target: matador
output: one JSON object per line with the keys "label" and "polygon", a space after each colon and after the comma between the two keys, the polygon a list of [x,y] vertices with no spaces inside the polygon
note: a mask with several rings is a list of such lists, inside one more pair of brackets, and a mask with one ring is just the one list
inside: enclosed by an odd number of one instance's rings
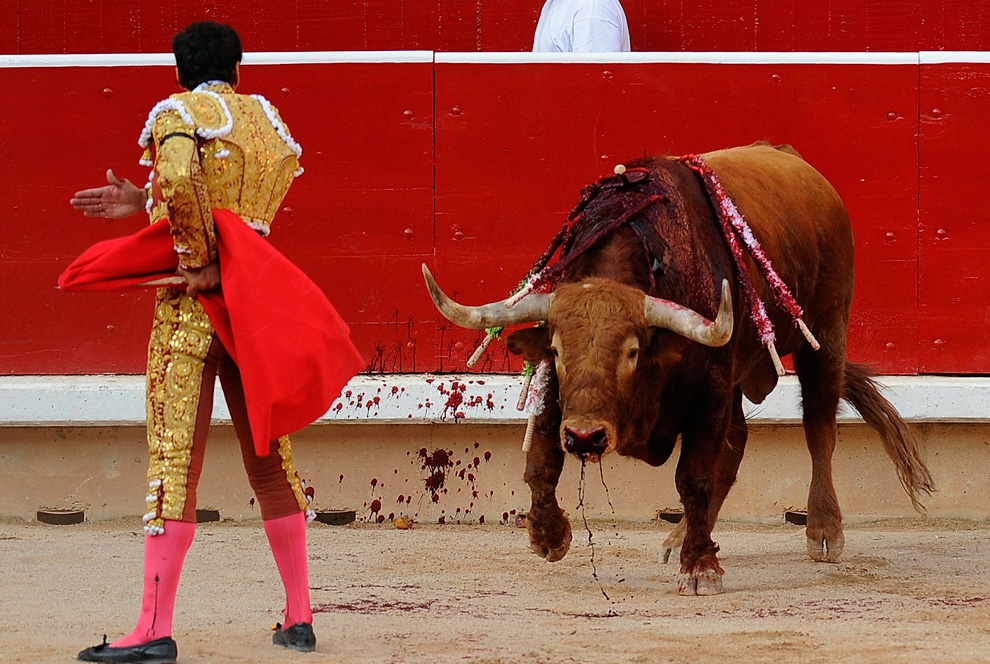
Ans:
{"label": "matador", "polygon": [[195,294],[219,288],[218,244],[212,209],[229,210],[264,237],[294,178],[302,173],[299,163],[301,151],[276,109],[263,96],[238,94],[240,39],[231,27],[203,21],[179,33],[173,42],[179,82],[185,90],[158,103],[152,110],[138,142],[147,149],[141,162],[152,167],[149,183],[143,190],[108,173],[109,186],[77,192],[71,203],[89,216],[124,217],[143,204],[153,224],[167,219],[181,273],[188,283],[188,289],[162,288],[157,292],[147,369],[147,434],[150,456],[145,532],[144,596],[136,628],[124,638],[83,650],[78,657],[84,661],[171,662],[178,654],[171,632],[173,608],[182,565],[196,529],[196,494],[202,468],[216,377],[220,379],[247,471],[286,592],[285,627],[277,625],[272,643],[301,651],[314,650],[316,641],[312,627],[306,547],[307,502],[286,435],[270,442],[266,455],[255,452],[240,372]]}

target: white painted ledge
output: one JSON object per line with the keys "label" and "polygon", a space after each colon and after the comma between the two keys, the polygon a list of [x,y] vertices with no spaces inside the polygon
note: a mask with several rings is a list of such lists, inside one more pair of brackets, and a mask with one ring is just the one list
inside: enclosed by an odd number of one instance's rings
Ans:
{"label": "white painted ledge", "polygon": [[550,64],[567,63],[600,64],[733,64],[752,65],[766,64],[861,65],[918,65],[921,52],[722,52],[718,51],[676,52],[657,52],[636,51],[617,53],[549,53],[517,52],[435,52],[436,64]]}
{"label": "white painted ledge", "polygon": [[[354,378],[328,412],[317,423],[429,424],[461,422],[491,424],[525,422],[525,415],[515,409],[522,382],[520,376],[500,374],[408,374],[400,375],[360,375]],[[142,426],[145,422],[144,376],[28,376],[0,377],[0,426]],[[880,378],[885,394],[909,422],[990,423],[990,377],[890,376]],[[745,404],[749,421],[755,424],[793,424],[801,421],[799,384],[793,375],[784,378],[762,405]],[[215,401],[214,422],[229,423],[229,414],[218,386]],[[841,407],[839,422],[859,422],[851,409]]]}
{"label": "white painted ledge", "polygon": [[[270,65],[378,63],[498,64],[590,63],[595,64],[665,64],[776,65],[799,64],[826,65],[905,65],[990,62],[990,53],[979,51],[855,52],[658,52],[600,53],[465,52],[439,52],[415,50],[396,51],[309,51],[245,52],[243,65]],[[121,67],[174,66],[174,56],[170,53],[76,53],[72,54],[0,54],[0,68],[95,67]]]}
{"label": "white painted ledge", "polygon": [[[245,52],[242,63],[247,66],[252,65],[383,63],[433,63],[435,54],[431,51],[408,50],[404,51],[294,51],[272,52]],[[173,53],[83,53],[79,54],[10,54],[0,55],[0,68],[94,67],[119,67],[176,66]]]}
{"label": "white painted ledge", "polygon": [[973,63],[980,64],[990,63],[990,52],[982,51],[923,51],[919,53],[921,64]]}

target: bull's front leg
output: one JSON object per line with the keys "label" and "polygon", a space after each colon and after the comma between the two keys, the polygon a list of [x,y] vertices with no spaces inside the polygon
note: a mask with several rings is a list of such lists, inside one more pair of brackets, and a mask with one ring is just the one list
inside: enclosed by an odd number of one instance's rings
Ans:
{"label": "bull's front leg", "polygon": [[[685,533],[680,556],[681,567],[678,582],[678,592],[682,595],[712,595],[723,593],[722,570],[717,557],[718,547],[711,538],[714,516],[711,509],[718,453],[727,425],[728,408],[723,408],[724,413],[718,412],[719,399],[710,399],[709,406],[688,420],[697,423],[693,429],[682,433],[682,449],[674,480],[684,508]],[[726,394],[726,406],[730,403]]]}
{"label": "bull's front leg", "polygon": [[682,595],[711,595],[723,593],[722,578],[724,571],[719,564],[717,556],[718,547],[711,538],[712,527],[709,515],[709,497],[710,483],[705,479],[694,477],[681,478],[679,469],[677,486],[684,508],[684,520],[686,524],[686,530],[680,556],[681,568],[678,580],[678,593]]}
{"label": "bull's front leg", "polygon": [[565,455],[559,441],[560,416],[555,403],[544,414],[538,417],[531,447],[527,454],[527,461],[524,479],[531,489],[532,503],[527,516],[527,526],[530,538],[531,549],[538,555],[551,562],[555,562],[563,558],[568,552],[572,537],[570,524],[556,497],[556,489],[563,466]]}
{"label": "bull's front leg", "polygon": [[[715,465],[714,479],[715,483],[710,492],[709,501],[709,516],[710,526],[712,530],[717,522],[719,512],[729,490],[736,480],[737,472],[742,459],[748,438],[748,426],[742,408],[742,393],[740,387],[734,389],[732,419],[726,435],[726,441],[721,445]],[[682,519],[663,543],[664,547],[662,561],[666,565],[673,550],[681,547],[686,531],[686,522]]]}

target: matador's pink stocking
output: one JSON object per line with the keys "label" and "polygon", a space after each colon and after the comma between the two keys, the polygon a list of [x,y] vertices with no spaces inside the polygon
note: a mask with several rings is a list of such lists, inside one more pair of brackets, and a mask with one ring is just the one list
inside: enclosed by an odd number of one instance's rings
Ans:
{"label": "matador's pink stocking", "polygon": [[141,612],[135,629],[131,633],[109,645],[116,648],[142,644],[171,635],[175,599],[185,556],[194,538],[196,527],[195,523],[182,521],[166,520],[163,534],[145,536],[144,588]]}
{"label": "matador's pink stocking", "polygon": [[286,603],[284,625],[291,626],[300,623],[311,624],[313,619],[310,605],[308,567],[306,544],[306,520],[303,511],[286,516],[264,521],[264,527],[284,585],[286,594]]}

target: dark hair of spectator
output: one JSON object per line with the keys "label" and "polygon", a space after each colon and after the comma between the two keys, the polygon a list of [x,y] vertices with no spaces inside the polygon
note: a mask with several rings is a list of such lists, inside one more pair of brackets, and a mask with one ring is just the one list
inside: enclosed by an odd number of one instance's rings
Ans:
{"label": "dark hair of spectator", "polygon": [[229,26],[209,21],[205,21],[192,24],[174,36],[172,45],[178,71],[179,84],[189,91],[205,81],[218,80],[232,84],[236,83],[236,66],[242,57],[242,49],[239,37],[235,30]]}

